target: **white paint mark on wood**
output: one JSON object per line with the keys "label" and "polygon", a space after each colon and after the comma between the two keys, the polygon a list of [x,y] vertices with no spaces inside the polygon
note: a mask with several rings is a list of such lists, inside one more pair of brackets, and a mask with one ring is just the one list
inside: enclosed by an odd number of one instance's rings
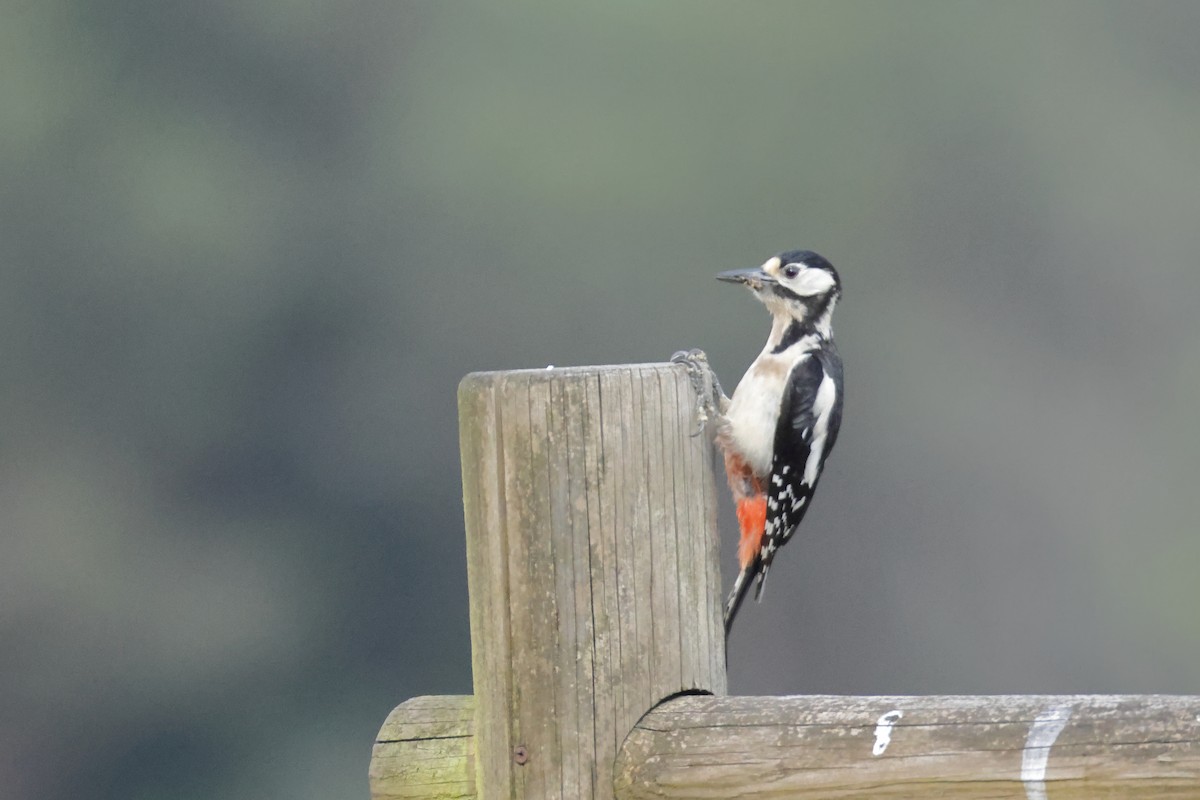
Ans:
{"label": "white paint mark on wood", "polygon": [[879,717],[874,733],[875,737],[875,742],[872,751],[874,756],[882,755],[890,744],[892,728],[898,720],[902,718],[903,712],[897,709],[889,712]]}
{"label": "white paint mark on wood", "polygon": [[1046,790],[1044,780],[1051,748],[1070,718],[1072,711],[1071,705],[1060,705],[1046,709],[1036,717],[1027,737],[1022,757],[1021,779],[1024,783],[1028,800],[1047,800]]}

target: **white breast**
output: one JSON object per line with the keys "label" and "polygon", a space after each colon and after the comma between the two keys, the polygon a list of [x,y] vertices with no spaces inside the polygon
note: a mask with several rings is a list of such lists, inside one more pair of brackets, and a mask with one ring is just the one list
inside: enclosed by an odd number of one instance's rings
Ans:
{"label": "white breast", "polygon": [[791,368],[796,364],[794,353],[790,357],[763,352],[753,363],[737,386],[726,413],[727,434],[735,449],[759,476],[767,476],[771,469],[775,432],[785,385]]}

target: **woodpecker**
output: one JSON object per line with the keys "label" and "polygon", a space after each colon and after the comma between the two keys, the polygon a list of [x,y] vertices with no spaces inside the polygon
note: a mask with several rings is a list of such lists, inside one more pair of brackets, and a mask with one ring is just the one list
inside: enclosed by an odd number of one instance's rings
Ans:
{"label": "woodpecker", "polygon": [[738,384],[731,398],[720,400],[716,440],[723,453],[726,472],[735,503],[740,532],[738,558],[740,571],[726,605],[724,620],[726,634],[751,585],[760,600],[767,574],[778,549],[792,537],[807,511],[828,456],[837,440],[843,409],[843,367],[832,337],[831,317],[842,292],[839,274],[825,258],[809,250],[794,250],[768,259],[761,267],[719,273],[718,280],[744,285],[772,314],[772,326],[765,346]]}

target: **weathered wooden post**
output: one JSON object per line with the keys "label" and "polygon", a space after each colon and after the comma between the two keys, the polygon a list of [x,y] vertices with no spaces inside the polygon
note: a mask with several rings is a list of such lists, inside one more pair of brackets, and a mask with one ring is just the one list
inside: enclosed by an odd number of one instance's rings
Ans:
{"label": "weathered wooden post", "polygon": [[[406,746],[394,760],[372,763],[373,778],[388,770],[410,770],[412,796],[468,796],[472,790],[481,799],[612,797],[612,768],[617,751],[638,719],[661,700],[684,692],[724,693],[726,685],[710,437],[698,434],[695,392],[684,367],[667,364],[516,371],[471,374],[460,385],[459,402],[475,698],[424,698],[396,709],[380,740]],[[470,786],[458,748],[474,747],[474,787]],[[472,704],[474,740],[466,734]]]}
{"label": "weathered wooden post", "polygon": [[466,518],[476,719],[478,795],[484,800],[513,797],[610,797],[614,755],[632,726],[657,701],[684,691],[725,692],[724,649],[720,618],[710,443],[696,432],[695,393],[683,368],[664,365],[472,374],[460,386],[460,422]]}

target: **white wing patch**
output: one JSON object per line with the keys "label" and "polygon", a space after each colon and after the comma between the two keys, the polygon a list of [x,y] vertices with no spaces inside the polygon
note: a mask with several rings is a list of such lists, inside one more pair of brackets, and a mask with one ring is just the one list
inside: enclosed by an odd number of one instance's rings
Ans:
{"label": "white wing patch", "polygon": [[836,401],[837,390],[833,378],[827,373],[823,373],[823,377],[815,396],[813,410],[816,417],[809,455],[805,464],[803,483],[810,487],[814,486],[820,474],[820,469],[825,452],[830,418]]}

